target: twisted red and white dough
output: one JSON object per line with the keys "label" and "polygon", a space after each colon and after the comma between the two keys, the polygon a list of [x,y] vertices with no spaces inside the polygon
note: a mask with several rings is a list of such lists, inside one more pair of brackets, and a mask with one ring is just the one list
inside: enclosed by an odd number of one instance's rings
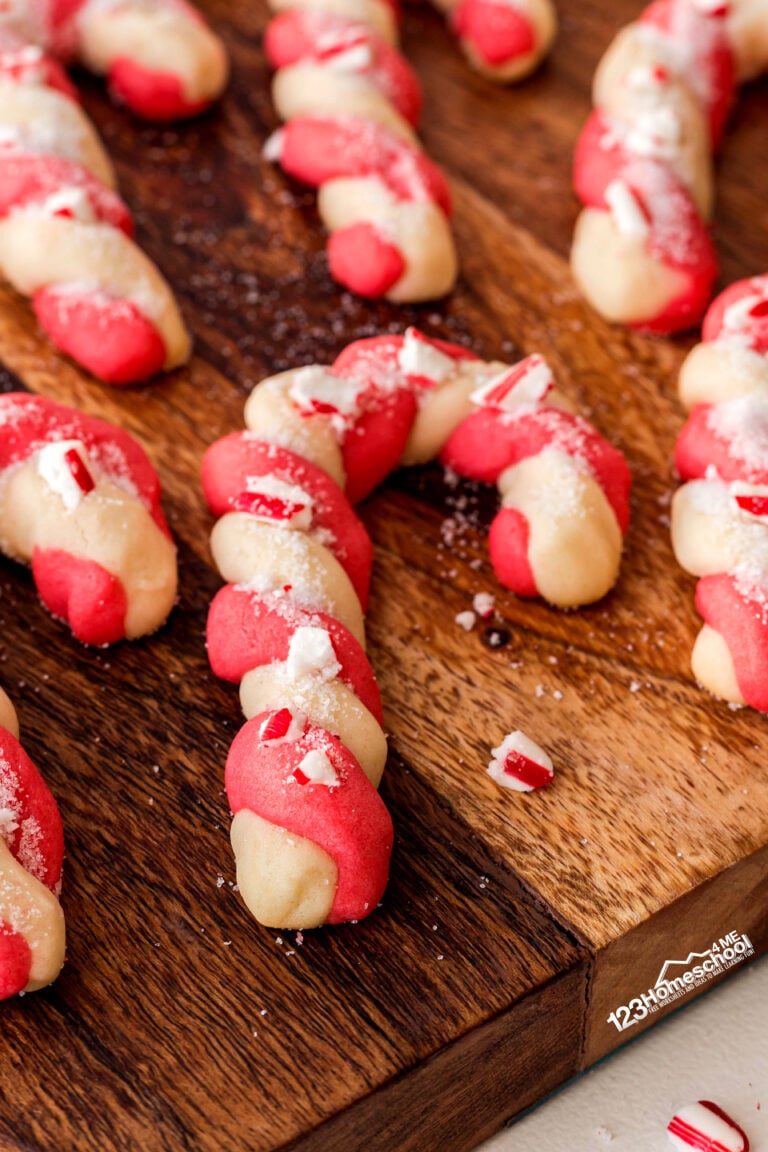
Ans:
{"label": "twisted red and white dough", "polygon": [[363,650],[372,545],[350,505],[366,497],[399,463],[423,463],[437,455],[460,474],[499,485],[503,506],[491,529],[491,558],[500,581],[522,595],[540,595],[566,608],[602,597],[616,580],[628,514],[629,473],[622,457],[586,421],[565,409],[542,358],[532,356],[515,368],[479,360],[466,350],[409,329],[404,336],[380,336],[350,344],[330,367],[302,367],[262,381],[251,393],[244,412],[249,431],[229,435],[210,447],[203,462],[203,486],[210,508],[220,517],[211,536],[214,559],[227,584],[213,601],[208,622],[208,654],[214,673],[239,684],[247,722],[232,746],[226,774],[239,888],[256,919],[276,927],[306,927],[366,916],[376,905],[385,885],[392,842],[391,823],[375,790],[386,758],[378,690]]}
{"label": "twisted red and white dough", "polygon": [[112,95],[138,115],[153,120],[173,120],[202,113],[222,92],[228,80],[228,59],[222,43],[209,28],[198,11],[184,0],[16,0],[0,9],[0,28],[16,33],[31,47],[42,49],[66,64],[78,62],[98,75],[106,75]]}
{"label": "twisted red and white dough", "polygon": [[574,186],[585,207],[577,222],[572,251],[572,269],[580,290],[605,318],[653,333],[672,333],[698,324],[712,294],[718,266],[708,227],[713,201],[712,159],[719,145],[738,82],[768,68],[768,3],[764,0],[654,0],[637,21],[624,28],[611,44],[596,73],[593,95],[595,107],[579,139],[574,162]]}
{"label": "twisted red and white dough", "polygon": [[450,25],[457,36],[470,63],[488,78],[503,83],[520,80],[530,74],[541,62],[550,49],[557,30],[556,12],[550,0],[433,0],[436,6],[448,16]]}
{"label": "twisted red and white dough", "polygon": [[338,282],[360,295],[402,302],[434,299],[452,290],[457,274],[457,260],[450,226],[451,196],[445,176],[423,153],[413,132],[420,110],[419,84],[401,54],[391,45],[396,37],[396,13],[389,0],[369,0],[363,5],[324,0],[313,3],[271,3],[278,13],[267,29],[266,48],[271,63],[277,70],[272,88],[275,104],[284,126],[269,139],[265,155],[279,162],[288,174],[318,190],[318,209],[330,235],[328,255],[331,274]]}
{"label": "twisted red and white dough", "polygon": [[705,622],[693,648],[692,665],[696,678],[716,696],[768,712],[768,274],[735,283],[713,302],[705,318],[702,341],[687,357],[680,376],[680,396],[690,415],[676,442],[676,468],[685,483],[674,496],[672,520],[672,542],[678,562],[698,579],[696,605]]}
{"label": "twisted red and white dough", "polygon": [[57,977],[65,960],[65,923],[59,900],[64,847],[62,825],[56,802],[35,766],[21,747],[15,710],[4,691],[0,688],[0,1000],[47,986]]}
{"label": "twisted red and white dough", "polygon": [[53,59],[0,26],[0,274],[21,294],[31,297],[36,315],[52,342],[95,375],[113,384],[132,383],[185,362],[191,343],[171,291],[156,267],[132,241],[132,218],[115,191],[113,170],[93,127],[80,108],[66,78]]}
{"label": "twisted red and white dough", "polygon": [[77,638],[86,644],[107,645],[123,638],[133,639],[155,631],[165,620],[175,601],[177,584],[176,551],[161,510],[158,476],[143,449],[128,433],[115,426],[44,398],[23,393],[0,395],[0,549],[11,558],[30,564],[37,591],[48,611],[67,623]]}

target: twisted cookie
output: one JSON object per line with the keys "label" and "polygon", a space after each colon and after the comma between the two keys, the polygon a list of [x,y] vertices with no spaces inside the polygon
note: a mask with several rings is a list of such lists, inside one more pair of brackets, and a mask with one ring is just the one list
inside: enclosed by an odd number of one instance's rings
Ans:
{"label": "twisted cookie", "polygon": [[0,273],[20,293],[30,297],[40,323],[54,343],[93,374],[113,384],[127,384],[184,363],[189,353],[189,338],[170,289],[154,265],[133,243],[131,215],[114,191],[114,172],[93,128],[77,104],[66,79],[54,61],[0,26]]}
{"label": "twisted cookie", "polygon": [[328,248],[330,272],[337,281],[357,294],[400,302],[426,300],[442,296],[452,289],[457,273],[457,261],[449,221],[451,209],[450,192],[442,172],[421,152],[414,131],[420,108],[419,84],[401,55],[391,46],[397,32],[393,8],[386,0],[371,0],[365,5],[338,4],[337,0],[321,0],[312,4],[272,4],[280,12],[267,29],[266,46],[270,62],[277,71],[272,89],[276,107],[286,125],[271,137],[264,152],[294,178],[319,189],[318,209],[331,235]]}
{"label": "twisted cookie", "polygon": [[630,481],[623,459],[583,420],[562,408],[545,364],[535,356],[516,368],[479,360],[466,350],[409,329],[404,336],[379,336],[348,345],[330,368],[310,366],[269,378],[252,391],[244,412],[249,431],[229,435],[208,448],[203,464],[203,486],[210,508],[219,518],[212,535],[213,558],[227,584],[212,602],[208,624],[208,654],[214,673],[239,685],[247,722],[230,750],[226,775],[239,887],[256,918],[275,927],[304,927],[362,917],[371,911],[383,893],[392,843],[392,826],[375,789],[387,759],[378,689],[363,648],[372,548],[351,504],[366,497],[399,463],[423,463],[442,451],[442,460],[466,475],[500,484],[504,506],[492,529],[491,556],[500,579],[524,595],[543,595],[567,607],[603,595],[617,575]]}
{"label": "twisted cookie", "polygon": [[0,13],[0,25],[20,35],[33,48],[42,49],[66,63],[78,62],[98,75],[106,75],[113,96],[137,114],[152,120],[171,120],[195,115],[206,109],[221,93],[227,81],[228,65],[225,49],[194,7],[183,0],[63,0],[19,0]]}
{"label": "twisted cookie", "polygon": [[35,585],[47,610],[68,624],[76,638],[87,644],[104,645],[152,633],[164,622],[175,601],[177,581],[175,548],[161,510],[159,480],[140,444],[120,428],[43,398],[22,393],[0,395],[0,548],[9,557],[30,564]]}
{"label": "twisted cookie", "polygon": [[59,901],[64,846],[61,820],[56,803],[40,774],[19,743],[15,711],[6,694],[0,688],[0,1000],[46,986],[56,978],[64,962],[65,940],[64,916]]}
{"label": "twisted cookie", "polygon": [[675,494],[672,511],[672,542],[678,562],[697,578],[696,605],[705,622],[693,648],[692,665],[695,678],[718,697],[768,712],[768,276],[759,276],[733,284],[713,302],[705,318],[702,343],[694,348],[684,363],[680,380],[681,399],[691,413],[676,442],[676,468],[685,483]]}
{"label": "twisted cookie", "polygon": [[768,5],[765,0],[654,0],[636,21],[620,32],[602,59],[594,81],[594,109],[579,139],[574,162],[574,186],[585,207],[577,222],[572,251],[572,269],[581,290],[593,306],[608,319],[654,333],[672,333],[698,324],[711,296],[717,272],[716,257],[708,229],[713,201],[712,158],[721,140],[737,83],[768,67]]}

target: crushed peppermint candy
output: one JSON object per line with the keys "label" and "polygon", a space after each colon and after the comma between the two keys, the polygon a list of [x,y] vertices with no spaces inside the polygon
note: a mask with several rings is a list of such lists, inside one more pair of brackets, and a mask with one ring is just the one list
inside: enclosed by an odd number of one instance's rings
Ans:
{"label": "crushed peppermint candy", "polygon": [[295,681],[307,676],[314,676],[324,682],[332,680],[341,671],[341,665],[337,659],[330,635],[325,628],[313,626],[299,626],[294,632],[290,641],[287,662],[287,672],[290,679]]}
{"label": "crushed peppermint candy", "polygon": [[495,598],[492,594],[484,592],[477,592],[473,599],[473,610],[481,619],[486,620],[490,618],[494,613],[495,609]]}
{"label": "crushed peppermint candy", "polygon": [[70,512],[77,508],[83,497],[93,490],[96,485],[88,466],[89,460],[84,444],[78,440],[61,440],[44,445],[37,453],[37,469],[38,473],[51,490],[60,496],[66,508]]}
{"label": "crushed peppermint candy", "polygon": [[340,783],[335,769],[328,756],[323,752],[317,749],[312,749],[305,755],[300,763],[292,772],[292,778],[301,785],[312,784],[317,784],[329,787],[335,787]]}
{"label": "crushed peppermint candy", "polygon": [[398,354],[398,365],[411,384],[421,387],[431,388],[443,382],[455,369],[455,360],[441,350],[436,343],[412,326],[405,330],[403,342]]}
{"label": "crushed peppermint candy", "polygon": [[295,372],[289,390],[289,396],[302,416],[326,415],[334,418],[334,425],[339,433],[351,424],[359,413],[360,396],[363,386],[359,380],[338,377],[320,365],[310,365]]}
{"label": "crushed peppermint candy", "polygon": [[244,512],[258,519],[295,530],[306,531],[312,526],[312,499],[301,487],[281,480],[275,476],[267,474],[262,476],[247,477],[245,491],[238,494],[233,501],[234,510]]}
{"label": "crushed peppermint candy", "polygon": [[631,239],[644,240],[650,232],[650,223],[647,215],[643,207],[633,190],[624,182],[620,180],[612,180],[605,189],[604,198],[618,231],[623,235]]}
{"label": "crushed peppermint candy", "polygon": [[727,307],[723,313],[722,320],[723,334],[727,336],[741,333],[749,326],[751,321],[763,319],[768,311],[768,296],[761,292],[746,294]]}
{"label": "crushed peppermint candy", "polygon": [[334,50],[323,53],[320,58],[325,66],[334,71],[362,73],[369,69],[373,63],[373,55],[370,44],[362,39],[357,43],[351,43],[347,45],[338,45]]}
{"label": "crushed peppermint candy", "polygon": [[475,612],[467,610],[459,613],[454,618],[457,625],[468,632],[472,630],[476,623],[477,617]]}
{"label": "crushed peppermint candy", "polygon": [[702,1100],[685,1106],[674,1115],[667,1128],[669,1139],[675,1148],[685,1150],[694,1149],[700,1152],[749,1152],[749,1141],[743,1130],[717,1105],[709,1101]]}
{"label": "crushed peppermint candy", "polygon": [[488,774],[498,783],[504,787],[518,791],[528,791],[548,785],[554,777],[554,765],[548,754],[538,745],[518,729],[506,736],[500,745],[492,750],[493,758],[488,767]]}
{"label": "crushed peppermint candy", "polygon": [[288,706],[271,712],[262,722],[259,729],[259,738],[262,743],[280,744],[297,741],[304,733],[306,725],[306,717],[301,712],[293,712]]}
{"label": "crushed peppermint candy", "polygon": [[88,224],[94,223],[96,219],[90,200],[84,189],[72,186],[60,188],[34,207],[34,211],[50,217],[61,217],[75,220],[81,223]]}
{"label": "crushed peppermint candy", "polygon": [[649,91],[658,92],[659,89],[668,84],[670,78],[668,69],[661,65],[654,66],[638,65],[630,69],[627,75],[627,84],[637,92],[645,93]]}
{"label": "crushed peppermint candy", "polygon": [[768,517],[768,485],[753,485],[739,481],[735,481],[730,484],[729,491],[739,513],[746,513],[749,517],[762,518]]}
{"label": "crushed peppermint candy", "polygon": [[471,393],[470,401],[477,406],[497,408],[506,411],[513,411],[534,406],[544,400],[554,386],[554,378],[550,367],[541,355],[534,354],[525,358],[513,367],[502,372]]}

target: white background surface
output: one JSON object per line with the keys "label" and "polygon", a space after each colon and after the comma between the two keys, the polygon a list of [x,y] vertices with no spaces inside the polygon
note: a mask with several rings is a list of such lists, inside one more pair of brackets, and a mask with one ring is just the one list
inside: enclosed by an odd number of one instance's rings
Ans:
{"label": "white background surface", "polygon": [[675,1013],[572,1082],[494,1138],[481,1145],[477,1152],[670,1152],[673,1147],[666,1134],[666,1126],[678,1108],[703,1098],[718,1104],[743,1128],[750,1141],[750,1152],[768,1152],[768,955],[733,972],[725,981]]}

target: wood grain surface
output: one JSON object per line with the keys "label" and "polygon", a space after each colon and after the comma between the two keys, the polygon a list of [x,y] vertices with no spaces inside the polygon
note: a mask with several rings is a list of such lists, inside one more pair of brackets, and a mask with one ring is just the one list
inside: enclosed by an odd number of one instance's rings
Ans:
{"label": "wood grain surface", "polygon": [[[606,1019],[612,1010],[653,985],[661,967],[732,931],[748,933],[758,952],[768,947],[768,798],[763,717],[713,701],[691,681],[688,655],[698,628],[691,581],[674,563],[668,537],[672,450],[683,417],[675,396],[676,371],[693,339],[651,340],[607,326],[577,297],[566,263],[577,204],[570,190],[570,154],[588,111],[591,73],[614,32],[640,11],[631,0],[560,0],[561,31],[550,61],[524,86],[501,91],[471,72],[429,5],[408,8],[402,38],[426,90],[422,139],[452,180],[463,277],[450,299],[418,308],[368,304],[339,291],[329,278],[313,195],[290,183],[260,157],[275,122],[261,42],[266,6],[210,0],[203,6],[233,53],[233,82],[221,105],[196,123],[172,128],[146,127],[109,103],[95,80],[79,75],[86,104],[115,159],[122,190],[136,214],[139,239],[173,283],[196,341],[190,366],[146,388],[114,391],[83,375],[47,345],[24,301],[0,288],[0,389],[30,388],[122,424],[142,440],[162,476],[165,510],[180,547],[181,596],[169,624],[149,640],[104,652],[80,647],[40,608],[28,571],[0,561],[0,674],[20,713],[23,741],[59,799],[66,830],[67,965],[52,989],[0,1005],[0,1149],[114,1150],[462,1152],[624,1039]],[[382,906],[365,924],[298,934],[262,929],[248,917],[235,891],[222,777],[227,747],[241,723],[236,690],[215,681],[203,645],[207,607],[220,582],[211,564],[198,466],[207,444],[242,425],[243,400],[260,377],[291,366],[332,359],[349,340],[411,324],[468,345],[487,359],[544,353],[563,388],[626,453],[633,472],[632,522],[620,584],[603,603],[566,615],[505,593],[495,583],[484,544],[494,493],[449,485],[437,466],[397,474],[360,509],[377,547],[368,627],[392,748],[383,788],[397,831],[391,883]],[[743,92],[720,158],[716,237],[725,282],[768,269],[767,149],[768,89],[756,84]],[[485,774],[491,744],[517,726],[547,747],[557,764],[556,784],[526,797],[500,791]],[[496,595],[496,617],[466,633],[454,623],[479,590]]]}

